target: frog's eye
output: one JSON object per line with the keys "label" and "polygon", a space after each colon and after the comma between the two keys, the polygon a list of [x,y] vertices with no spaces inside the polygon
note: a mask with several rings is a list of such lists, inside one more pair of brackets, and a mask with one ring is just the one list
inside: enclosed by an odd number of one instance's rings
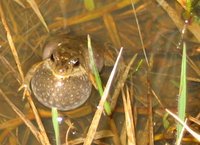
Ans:
{"label": "frog's eye", "polygon": [[75,67],[79,66],[80,63],[78,58],[74,58],[70,60],[69,63],[71,65]]}

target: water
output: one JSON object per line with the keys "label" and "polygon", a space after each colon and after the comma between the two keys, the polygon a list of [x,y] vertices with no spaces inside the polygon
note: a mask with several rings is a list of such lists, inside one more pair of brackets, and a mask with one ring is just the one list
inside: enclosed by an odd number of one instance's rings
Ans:
{"label": "water", "polygon": [[[131,97],[135,117],[136,131],[136,140],[139,145],[147,144],[148,136],[145,132],[148,128],[147,116],[148,114],[147,105],[148,84],[155,91],[164,105],[168,108],[176,112],[179,88],[179,80],[181,63],[181,45],[179,45],[183,34],[179,31],[173,22],[162,8],[155,2],[138,1],[135,5],[141,30],[145,48],[150,65],[149,70],[144,60],[138,71],[135,71],[140,60],[144,58],[135,20],[130,2],[117,1],[113,0],[95,1],[96,8],[93,12],[89,12],[81,1],[76,0],[72,1],[60,0],[61,1],[53,0],[49,1],[37,0],[36,2],[49,28],[50,33],[63,32],[72,32],[75,34],[89,34],[101,44],[105,44],[105,48],[102,48],[105,52],[112,51],[118,52],[121,46],[125,48],[123,59],[126,64],[136,52],[138,54],[137,60],[132,67],[127,81],[127,85],[132,93]],[[19,5],[16,1],[9,0],[2,2],[2,6],[19,58],[24,75],[33,64],[42,60],[42,56],[43,48],[49,35],[37,16],[31,8],[29,4],[23,1],[25,8]],[[1,35],[0,40],[0,77],[0,88],[15,105],[25,114],[29,114],[30,108],[27,99],[22,100],[22,91],[18,92],[21,79],[8,43],[4,26],[0,22],[0,31]],[[65,142],[66,134],[70,121],[75,128],[70,130],[68,140],[83,139],[86,135],[97,105],[100,98],[97,92],[93,89],[92,95],[85,104],[78,109],[68,112],[60,112],[64,116],[60,126],[62,144]],[[199,67],[199,43],[189,31],[184,37],[187,47],[187,54],[194,64],[188,64],[187,77],[188,75],[188,91],[187,114],[194,117],[198,114],[200,109],[199,94],[200,82],[199,78],[200,74]],[[123,102],[120,96],[116,107],[112,116],[110,117],[103,115],[99,125],[98,131],[108,131],[104,133],[107,137],[100,136],[99,139],[93,140],[97,144],[115,144],[121,138],[121,144],[123,141],[124,117]],[[0,110],[0,116],[1,124],[6,123],[12,126],[12,132],[7,133],[1,140],[1,144],[8,144],[11,139],[20,144],[39,144],[31,132],[28,133],[27,128],[23,123],[14,125],[8,121],[18,117],[13,110],[1,96],[0,99],[1,103]],[[154,113],[153,111],[154,135],[157,137],[162,133],[166,138],[156,138],[155,145],[172,144],[174,141],[174,130],[170,131],[163,127],[162,119],[164,111],[151,93]],[[50,116],[50,110],[39,103],[33,96],[33,100],[37,108],[42,112],[41,116],[47,133],[52,144],[56,144]],[[105,84],[109,75],[112,66],[106,66],[101,73]],[[179,13],[183,11],[178,4],[173,3],[171,4]],[[174,125],[174,120],[169,117],[170,127]],[[1,137],[5,133],[6,128],[2,128],[0,134]],[[115,91],[116,79],[111,94]],[[116,133],[113,138],[109,136],[112,132]],[[186,142],[182,144],[194,144],[196,143]],[[35,119],[33,119],[34,126],[36,124]],[[180,49],[176,49],[178,45]],[[186,137],[191,137],[187,134]]]}

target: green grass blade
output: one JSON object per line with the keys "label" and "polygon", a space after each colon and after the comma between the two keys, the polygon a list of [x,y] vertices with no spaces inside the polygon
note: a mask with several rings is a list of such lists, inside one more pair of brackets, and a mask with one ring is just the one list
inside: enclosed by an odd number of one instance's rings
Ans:
{"label": "green grass blade", "polygon": [[135,72],[137,72],[143,63],[143,60],[145,59],[141,59],[138,64],[135,70]]}
{"label": "green grass blade", "polygon": [[190,14],[192,10],[192,4],[191,0],[186,0],[186,9]]}
{"label": "green grass blade", "polygon": [[56,145],[60,145],[60,141],[59,128],[58,117],[58,113],[57,108],[54,108],[53,106],[52,111],[52,118],[53,126],[55,134],[56,140]]}
{"label": "green grass blade", "polygon": [[[89,55],[90,63],[92,67],[92,72],[93,72],[95,76],[95,80],[97,84],[98,90],[101,97],[103,95],[103,91],[102,82],[97,68],[94,60],[93,51],[92,49],[90,36],[88,34],[87,40],[88,38],[88,47]],[[104,105],[105,113],[106,111],[107,115],[111,115],[111,108],[109,102],[106,101]]]}
{"label": "green grass blade", "polygon": [[91,11],[95,9],[95,5],[94,0],[84,0],[84,5],[87,10]]}
{"label": "green grass blade", "polygon": [[[179,91],[178,106],[178,117],[183,121],[185,120],[186,104],[187,93],[186,86],[187,88],[186,83],[186,45],[187,44],[183,43],[183,52],[182,57],[181,72],[180,84]],[[179,122],[177,125],[177,141],[180,136],[181,131],[183,127]]]}
{"label": "green grass blade", "polygon": [[162,119],[163,123],[163,126],[166,130],[170,125],[170,124],[168,120],[168,118],[169,114],[167,113],[165,113]]}
{"label": "green grass blade", "polygon": [[184,11],[183,16],[185,20],[189,20],[191,18],[192,8],[192,1],[190,0],[186,0],[185,9],[185,13]]}

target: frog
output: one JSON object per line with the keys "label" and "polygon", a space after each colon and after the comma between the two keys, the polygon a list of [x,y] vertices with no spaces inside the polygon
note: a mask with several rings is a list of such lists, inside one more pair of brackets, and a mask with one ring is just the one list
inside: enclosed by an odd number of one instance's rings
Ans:
{"label": "frog", "polygon": [[[61,111],[67,111],[75,109],[79,107],[85,103],[88,99],[90,97],[93,86],[92,75],[92,69],[90,64],[88,51],[87,44],[87,36],[79,36],[73,35],[63,34],[61,35],[51,36],[44,47],[42,58],[42,61],[35,64],[30,68],[25,77],[25,80],[23,86],[28,91],[33,93],[35,97],[40,103],[49,108],[56,108]],[[92,43],[93,49],[94,58],[97,68],[99,72],[103,69],[104,63],[103,46],[98,45],[100,44]]]}

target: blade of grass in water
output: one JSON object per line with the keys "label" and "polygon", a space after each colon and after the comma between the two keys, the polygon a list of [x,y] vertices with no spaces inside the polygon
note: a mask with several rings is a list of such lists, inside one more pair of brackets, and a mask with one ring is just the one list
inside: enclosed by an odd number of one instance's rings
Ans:
{"label": "blade of grass in water", "polygon": [[[185,119],[186,103],[186,96],[187,98],[186,92],[187,94],[186,87],[186,45],[187,44],[183,43],[183,52],[182,57],[181,72],[180,84],[179,91],[178,106],[178,116],[183,122]],[[179,122],[177,125],[177,141],[180,136],[181,131],[183,127]]]}
{"label": "blade of grass in water", "polygon": [[138,71],[142,64],[144,59],[141,59],[138,64],[135,70],[136,73]]}
{"label": "blade of grass in water", "polygon": [[94,0],[84,0],[84,5],[87,10],[91,11],[95,9],[95,5]]}
{"label": "blade of grass in water", "polygon": [[[87,40],[88,38],[88,44],[89,58],[92,68],[92,72],[93,72],[95,76],[95,80],[97,84],[98,90],[101,97],[103,94],[103,89],[102,84],[99,73],[94,60],[93,51],[92,49],[90,36],[88,34]],[[105,113],[106,111],[107,115],[111,115],[111,108],[109,102],[106,101],[104,105]]]}
{"label": "blade of grass in water", "polygon": [[100,119],[103,111],[103,105],[104,105],[110,90],[112,82],[113,82],[114,76],[115,76],[117,67],[123,50],[123,48],[121,48],[119,52],[118,56],[116,60],[113,68],[110,75],[108,80],[104,91],[100,101],[98,105],[98,110],[97,108],[93,118],[89,128],[88,131],[87,135],[84,141],[84,144],[82,145],[90,145],[92,144],[92,140],[94,139],[95,134],[97,130],[98,124],[100,123]]}
{"label": "blade of grass in water", "polygon": [[183,125],[186,130],[196,139],[200,142],[200,134],[199,134],[191,129],[187,124],[183,121],[175,114],[170,111],[171,110],[166,109],[164,110],[172,116],[172,117],[176,119],[176,121],[177,121],[182,125]]}
{"label": "blade of grass in water", "polygon": [[187,21],[189,18],[190,20],[192,8],[192,4],[191,0],[186,0],[186,10],[183,15]]}
{"label": "blade of grass in water", "polygon": [[58,117],[58,113],[57,108],[54,108],[53,106],[52,111],[52,118],[53,126],[55,134],[56,140],[56,145],[60,145],[60,141],[59,128]]}
{"label": "blade of grass in water", "polygon": [[24,4],[19,0],[14,0],[14,1],[24,8],[25,8]]}
{"label": "blade of grass in water", "polygon": [[163,123],[163,126],[166,130],[168,128],[170,124],[168,120],[167,119],[169,114],[167,113],[165,113],[162,119]]}
{"label": "blade of grass in water", "polygon": [[154,91],[153,89],[152,92],[152,93],[155,97],[159,103],[162,107],[163,108],[165,108],[165,111],[170,115],[178,122],[182,125],[183,125],[186,130],[196,139],[200,142],[200,134],[199,134],[191,129],[187,124],[183,121],[175,114],[171,112],[171,111],[164,107],[164,106],[161,101],[160,101],[158,96],[157,95]]}
{"label": "blade of grass in water", "polygon": [[38,7],[36,2],[34,1],[36,0],[27,0],[27,1],[30,5],[40,20],[46,29],[48,33],[49,31],[49,29],[40,11]]}

